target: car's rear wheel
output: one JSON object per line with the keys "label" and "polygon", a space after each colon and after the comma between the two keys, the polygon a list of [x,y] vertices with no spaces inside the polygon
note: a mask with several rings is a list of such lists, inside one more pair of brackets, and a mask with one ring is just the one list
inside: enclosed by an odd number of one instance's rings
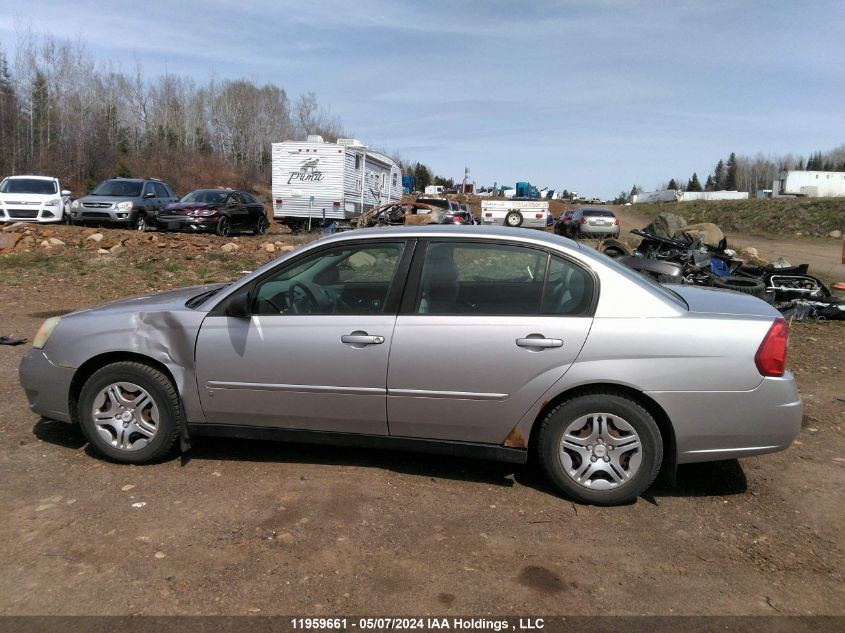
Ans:
{"label": "car's rear wheel", "polygon": [[124,463],[148,463],[161,459],[171,452],[179,436],[180,428],[183,423],[181,406],[178,393],[168,377],[156,369],[141,363],[127,361],[110,364],[95,372],[83,385],[78,402],[77,414],[82,430],[92,447],[107,458]]}
{"label": "car's rear wheel", "polygon": [[505,218],[505,222],[506,226],[511,227],[517,227],[521,226],[523,222],[523,218],[522,214],[517,211],[511,211],[506,214]]}
{"label": "car's rear wheel", "polygon": [[231,227],[229,218],[225,216],[221,216],[218,220],[215,231],[218,236],[224,237],[228,237],[230,233]]}
{"label": "car's rear wheel", "polygon": [[610,393],[591,393],[565,401],[549,413],[542,422],[537,444],[538,457],[543,471],[561,492],[577,500],[598,505],[614,505],[632,501],[650,486],[658,474],[663,459],[663,442],[657,425],[649,413],[637,403],[622,395]]}
{"label": "car's rear wheel", "polygon": [[258,218],[253,232],[257,235],[263,235],[267,231],[269,224],[266,216],[262,214]]}

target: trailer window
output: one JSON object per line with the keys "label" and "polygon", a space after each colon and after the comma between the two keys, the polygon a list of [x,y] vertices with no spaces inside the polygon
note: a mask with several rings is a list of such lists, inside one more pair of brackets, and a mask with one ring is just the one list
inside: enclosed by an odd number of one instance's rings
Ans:
{"label": "trailer window", "polygon": [[355,158],[355,169],[360,169],[361,155],[356,153]]}

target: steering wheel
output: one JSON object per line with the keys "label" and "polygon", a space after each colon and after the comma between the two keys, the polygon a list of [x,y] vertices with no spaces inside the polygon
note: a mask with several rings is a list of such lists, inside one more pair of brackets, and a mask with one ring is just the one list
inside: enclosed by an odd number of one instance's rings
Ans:
{"label": "steering wheel", "polygon": [[[300,281],[296,281],[288,288],[288,301],[291,311],[297,314],[303,313],[307,314],[319,307],[319,305],[313,291],[304,283]],[[303,300],[308,303],[304,306],[299,306]],[[297,297],[297,290],[301,291],[301,297]],[[308,308],[306,310],[301,308]]]}

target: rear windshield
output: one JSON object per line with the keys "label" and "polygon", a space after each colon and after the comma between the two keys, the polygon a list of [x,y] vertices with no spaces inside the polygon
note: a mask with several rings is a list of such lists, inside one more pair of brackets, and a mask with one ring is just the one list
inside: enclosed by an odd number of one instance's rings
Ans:
{"label": "rear windshield", "polygon": [[224,192],[212,190],[198,190],[185,195],[180,202],[187,203],[193,202],[198,203],[212,203],[219,204],[223,202],[227,192]]}
{"label": "rear windshield", "polygon": [[92,193],[92,195],[105,196],[114,196],[137,197],[141,196],[142,182],[113,180],[107,180],[100,184]]}
{"label": "rear windshield", "polygon": [[587,209],[582,211],[582,216],[593,217],[615,217],[613,213],[609,210],[593,209]]}
{"label": "rear windshield", "polygon": [[8,178],[0,186],[0,193],[35,194],[48,195],[59,193],[55,181],[49,180],[21,178]]}
{"label": "rear windshield", "polygon": [[415,202],[421,203],[440,208],[445,209],[449,209],[450,207],[449,200],[445,199],[433,198],[418,198]]}

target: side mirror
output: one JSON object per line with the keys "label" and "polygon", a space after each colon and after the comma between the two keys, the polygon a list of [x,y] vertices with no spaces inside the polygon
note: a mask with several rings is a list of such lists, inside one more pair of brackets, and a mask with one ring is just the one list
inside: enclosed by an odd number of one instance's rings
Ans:
{"label": "side mirror", "polygon": [[64,197],[67,197],[71,195],[71,191],[69,190],[61,190],[60,195]]}
{"label": "side mirror", "polygon": [[148,192],[142,196],[146,199],[149,198],[153,198],[155,197],[155,193],[153,192]]}
{"label": "side mirror", "polygon": [[228,298],[225,310],[225,315],[230,317],[251,319],[252,298],[250,288],[241,288]]}

